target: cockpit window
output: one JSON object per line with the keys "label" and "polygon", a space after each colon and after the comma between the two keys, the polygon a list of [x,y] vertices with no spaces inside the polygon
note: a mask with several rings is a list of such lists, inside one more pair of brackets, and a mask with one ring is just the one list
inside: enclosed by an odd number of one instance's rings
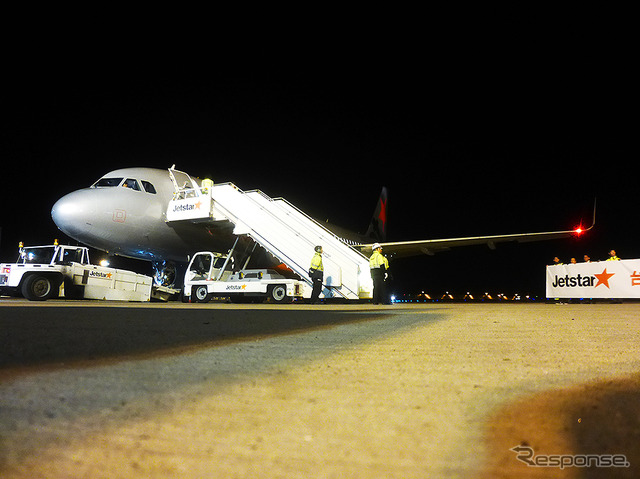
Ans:
{"label": "cockpit window", "polygon": [[140,191],[140,188],[137,181],[135,179],[129,178],[123,182],[122,186],[136,191]]}
{"label": "cockpit window", "polygon": [[117,186],[122,182],[123,178],[102,178],[96,182],[93,186],[94,187],[115,187]]}
{"label": "cockpit window", "polygon": [[144,189],[147,193],[156,194],[156,190],[154,186],[150,182],[143,180],[141,180],[141,182],[143,186]]}

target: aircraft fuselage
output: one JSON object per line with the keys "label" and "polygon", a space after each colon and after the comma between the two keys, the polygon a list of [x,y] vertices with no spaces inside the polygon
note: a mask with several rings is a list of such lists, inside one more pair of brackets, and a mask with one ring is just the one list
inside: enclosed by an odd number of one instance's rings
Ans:
{"label": "aircraft fuselage", "polygon": [[[59,229],[72,238],[86,245],[117,255],[144,260],[186,262],[188,256],[198,250],[227,251],[235,241],[230,228],[217,228],[189,223],[171,224],[166,222],[166,208],[174,192],[174,185],[168,171],[149,168],[125,168],[108,173],[90,187],[72,192],[57,201],[52,208],[52,217]],[[175,176],[179,182],[190,182],[191,178],[186,175],[182,178]]]}

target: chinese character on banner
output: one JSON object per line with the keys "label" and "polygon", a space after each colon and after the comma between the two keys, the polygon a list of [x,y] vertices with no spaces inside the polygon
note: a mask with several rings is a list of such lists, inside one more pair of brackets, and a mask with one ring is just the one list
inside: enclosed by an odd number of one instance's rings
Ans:
{"label": "chinese character on banner", "polygon": [[640,273],[634,271],[632,275],[630,275],[631,281],[631,285],[634,286],[640,286]]}

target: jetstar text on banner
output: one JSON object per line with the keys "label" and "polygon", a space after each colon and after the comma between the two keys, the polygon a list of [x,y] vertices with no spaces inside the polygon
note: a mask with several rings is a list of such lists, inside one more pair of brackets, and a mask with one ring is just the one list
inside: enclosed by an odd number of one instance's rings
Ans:
{"label": "jetstar text on banner", "polygon": [[609,261],[561,265],[547,266],[546,289],[546,297],[551,298],[640,298],[640,259],[632,260]]}

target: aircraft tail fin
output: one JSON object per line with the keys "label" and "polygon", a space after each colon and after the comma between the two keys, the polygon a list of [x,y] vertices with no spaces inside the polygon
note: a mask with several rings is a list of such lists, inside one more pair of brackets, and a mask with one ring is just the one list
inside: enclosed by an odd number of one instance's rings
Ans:
{"label": "aircraft tail fin", "polygon": [[366,235],[369,238],[375,241],[381,242],[386,241],[387,231],[387,204],[388,206],[387,188],[383,187],[375,210],[371,219]]}

